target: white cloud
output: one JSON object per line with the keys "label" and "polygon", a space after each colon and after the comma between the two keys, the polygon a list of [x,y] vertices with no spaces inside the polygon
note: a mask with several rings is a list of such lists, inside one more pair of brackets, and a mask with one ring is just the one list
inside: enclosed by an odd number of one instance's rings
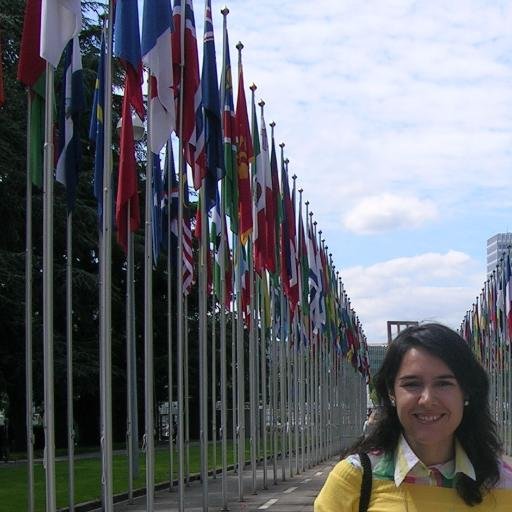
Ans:
{"label": "white cloud", "polygon": [[426,253],[411,257],[398,258],[382,262],[366,267],[358,266],[345,269],[341,274],[345,287],[351,298],[352,304],[360,319],[370,342],[386,341],[386,321],[391,320],[438,321],[458,329],[466,310],[470,308],[477,291],[485,279],[485,275],[476,261],[466,254],[452,250],[445,253]]}
{"label": "white cloud", "polygon": [[411,229],[416,228],[429,221],[434,220],[438,217],[438,211],[436,206],[432,201],[409,196],[397,195],[386,193],[380,195],[364,198],[351,209],[344,217],[344,226],[349,230],[359,234],[372,234],[399,229]]}

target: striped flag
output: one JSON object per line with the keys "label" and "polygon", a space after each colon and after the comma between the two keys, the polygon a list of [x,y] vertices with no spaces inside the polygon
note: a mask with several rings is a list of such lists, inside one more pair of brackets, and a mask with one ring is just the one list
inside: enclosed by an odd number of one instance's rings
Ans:
{"label": "striped flag", "polygon": [[184,194],[183,217],[183,237],[182,241],[183,247],[182,276],[183,274],[183,291],[184,295],[189,295],[194,281],[194,271],[193,264],[194,262],[192,244],[192,234],[190,218],[189,196],[186,171],[184,170],[181,177],[184,181]]}
{"label": "striped flag", "polygon": [[171,8],[169,0],[145,0],[143,12],[142,39],[141,47],[143,56],[142,60],[150,68],[151,95],[149,102],[148,128],[150,135],[151,150],[156,154],[160,151],[175,128],[176,117],[174,100],[172,56],[171,45]]}
{"label": "striped flag", "polygon": [[142,120],[145,116],[141,86],[142,82],[142,63],[138,14],[138,4],[137,0],[116,0],[114,32],[114,49],[113,54],[120,59],[126,73],[126,79],[125,96],[133,107]]}
{"label": "striped flag", "polygon": [[254,264],[254,268],[260,277],[265,268],[266,241],[265,210],[265,202],[266,198],[265,194],[264,169],[264,164],[263,160],[265,156],[260,145],[259,132],[256,112],[256,108],[253,94],[252,109],[252,130],[254,158],[254,163],[252,168],[253,190],[253,205],[254,209],[253,214],[254,225],[253,230]]}
{"label": "striped flag", "polygon": [[165,171],[164,175],[163,196],[165,206],[162,213],[162,248],[167,251],[168,249],[168,229],[170,229],[170,237],[171,263],[176,269],[178,238],[178,218],[179,190],[175,167],[171,141],[169,140],[166,148]]}
{"label": "striped flag", "polygon": [[[199,189],[206,172],[205,165],[205,157],[202,103],[202,94],[199,73],[199,65],[193,6],[192,0],[179,0],[175,0],[173,11],[172,49],[174,77],[174,90],[179,94],[181,67],[182,63],[184,67],[183,96],[183,133],[179,133],[180,122],[178,109],[176,122],[177,134],[182,140],[186,160],[193,172],[193,183],[195,190]],[[181,21],[183,13],[183,1],[185,5],[185,32],[182,38],[181,29]],[[184,63],[181,62],[182,46],[183,41]]]}
{"label": "striped flag", "polygon": [[81,159],[80,120],[85,104],[82,69],[82,62],[78,37],[74,37],[68,44],[66,48],[65,65],[62,82],[59,122],[59,154],[56,167],[56,179],[66,187],[66,196],[68,213],[74,209]]}
{"label": "striped flag", "polygon": [[295,222],[295,215],[290,194],[289,187],[287,164],[283,163],[281,176],[282,180],[282,189],[283,215],[281,231],[281,277],[285,294],[288,298],[290,303],[290,309],[293,314],[299,298],[299,286],[297,272],[296,235]]}
{"label": "striped flag", "polygon": [[[125,91],[123,99],[121,136],[120,141],[120,153],[116,210],[117,238],[119,243],[126,252],[127,248],[127,230],[136,231],[140,225],[140,219],[137,176],[131,107],[132,105],[142,120],[144,116],[144,110],[141,87],[142,77],[142,68],[140,44],[137,0],[117,0],[114,33],[114,55],[120,58],[126,72],[125,81]],[[129,205],[130,219],[127,218],[128,210]]]}
{"label": "striped flag", "polygon": [[219,302],[222,302],[220,281],[221,282],[222,269],[224,269],[225,289],[224,305],[229,310],[232,297],[232,267],[226,227],[226,220],[224,217],[224,233],[221,232],[222,226],[222,221],[220,207],[220,200],[218,196],[216,203],[212,211],[212,220],[210,236],[214,249],[215,262],[214,271],[214,289]]}
{"label": "striped flag", "polygon": [[226,212],[230,219],[230,228],[233,233],[238,234],[238,190],[236,150],[236,124],[233,99],[233,89],[228,36],[226,27],[224,33],[223,64],[221,83],[222,124],[223,134],[224,161],[226,176],[222,183]]}
{"label": "striped flag", "polygon": [[28,0],[25,9],[23,31],[21,43],[17,77],[22,84],[30,88],[30,122],[29,131],[30,143],[29,166],[33,184],[42,188],[44,128],[45,94],[45,61],[40,56],[39,50],[41,27],[41,0]]}
{"label": "striped flag", "polygon": [[225,176],[222,140],[222,130],[220,104],[214,35],[211,7],[211,0],[207,0],[205,10],[202,75],[201,82],[204,113],[205,155],[206,173],[205,186],[206,210],[210,209],[217,203],[217,182]]}
{"label": "striped flag", "polygon": [[270,180],[271,190],[267,192],[267,197],[266,206],[267,212],[266,216],[267,226],[267,241],[269,248],[269,258],[267,262],[267,268],[270,273],[277,275],[278,265],[280,220],[279,215],[279,200],[280,192],[276,151],[274,135],[272,135],[271,151],[270,156]]}
{"label": "striped flag", "polygon": [[40,56],[56,68],[58,66],[61,56],[65,48],[69,41],[80,33],[82,21],[81,8],[81,4],[80,0],[42,0],[41,19],[40,48]]}
{"label": "striped flag", "polygon": [[320,285],[319,264],[318,266],[319,258],[317,246],[312,224],[310,221],[308,229],[308,244],[307,248],[308,252],[309,282],[310,315],[313,327],[313,331],[316,335],[320,331],[321,327],[320,302]]}

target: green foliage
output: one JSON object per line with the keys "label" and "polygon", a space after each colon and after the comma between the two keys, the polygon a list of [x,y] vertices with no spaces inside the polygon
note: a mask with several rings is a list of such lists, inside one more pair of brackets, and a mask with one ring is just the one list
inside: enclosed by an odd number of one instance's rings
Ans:
{"label": "green foliage", "polygon": [[[27,499],[27,466],[19,463],[0,470],[0,501],[3,511],[20,511],[26,509]],[[75,503],[82,503],[100,499],[101,489],[101,464],[100,459],[97,455],[90,458],[81,458],[75,461]],[[116,454],[113,458],[113,486],[114,494],[119,494],[128,491],[128,461],[126,455]],[[56,462],[56,480],[57,508],[62,508],[68,505],[68,463],[65,459]],[[155,483],[169,481],[169,457],[168,450],[162,447],[156,450],[155,469]],[[42,464],[38,462],[35,466],[34,476],[35,482],[35,512],[44,512],[45,480]],[[190,474],[198,474],[200,470],[200,450],[198,444],[192,444],[190,448]],[[139,457],[139,474],[134,483],[134,489],[145,488],[145,457],[142,453]],[[177,478],[178,464],[176,450],[174,456],[173,476]],[[221,452],[221,446],[217,443],[217,467],[220,468]],[[231,443],[228,443],[228,461],[233,461],[233,449]],[[209,468],[212,469],[213,445],[209,445]],[[246,460],[249,460],[249,443],[246,442]]]}
{"label": "green foliage", "polygon": [[[0,211],[2,222],[0,241],[0,391],[9,397],[9,437],[12,449],[25,450],[25,283],[27,195],[26,159],[27,95],[16,76],[25,2],[21,0],[0,0],[0,20],[6,102],[0,109]],[[83,157],[73,221],[72,252],[73,320],[73,374],[75,425],[81,444],[97,444],[99,437],[99,305],[98,225],[95,199],[92,192],[94,152],[88,140],[88,132],[101,33],[102,2],[82,2],[85,22],[80,38],[82,51],[87,109],[82,118],[81,131]],[[68,259],[66,251],[66,219],[65,190],[56,182],[54,193],[54,331],[56,438],[59,447],[66,444],[66,266]],[[114,439],[124,441],[126,427],[126,374],[125,305],[126,267],[124,255],[113,239],[111,271],[112,289],[112,354]],[[31,197],[32,209],[32,318],[34,404],[40,408],[43,400],[43,223],[43,192],[34,187]],[[159,264],[154,271],[154,320],[155,392],[158,399],[165,399],[167,394],[167,277],[165,264]],[[144,344],[144,234],[140,232],[134,236],[135,269],[136,329],[140,431],[142,431],[144,382],[143,364]],[[189,303],[189,337],[190,367],[195,369],[197,356],[197,292],[193,290]],[[141,212],[144,212],[144,172],[145,146],[139,143],[137,153],[139,161]],[[117,123],[120,110],[120,96],[113,96],[113,126]],[[193,403],[197,403],[197,378],[191,373],[190,390]],[[114,85],[122,85],[122,75],[118,64],[114,63]],[[117,138],[114,133],[114,177],[117,169]],[[197,435],[196,424],[192,410],[191,436]],[[56,73],[56,89],[58,94],[60,67]],[[36,437],[36,448],[42,444],[39,433]]]}

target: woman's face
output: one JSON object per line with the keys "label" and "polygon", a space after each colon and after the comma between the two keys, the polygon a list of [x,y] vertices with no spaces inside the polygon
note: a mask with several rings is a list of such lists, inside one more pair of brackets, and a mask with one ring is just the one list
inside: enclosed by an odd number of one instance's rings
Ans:
{"label": "woman's face", "polygon": [[451,369],[439,358],[420,348],[411,348],[405,353],[395,379],[393,391],[398,417],[403,428],[405,437],[411,447],[418,457],[427,465],[443,463],[453,457],[453,449],[454,433],[462,420],[464,404],[464,397],[463,392]]}

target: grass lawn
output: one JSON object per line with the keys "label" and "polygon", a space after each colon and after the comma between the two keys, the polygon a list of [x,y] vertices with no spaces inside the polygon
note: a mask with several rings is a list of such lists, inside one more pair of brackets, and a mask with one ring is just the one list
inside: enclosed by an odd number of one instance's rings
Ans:
{"label": "grass lawn", "polygon": [[[27,509],[27,464],[18,463],[0,467],[0,509],[4,512],[18,512]],[[101,491],[101,466],[99,456],[92,458],[79,458],[75,460],[75,504],[100,499]],[[128,462],[126,454],[115,454],[113,458],[113,478],[114,494],[128,491]],[[56,461],[56,480],[57,508],[68,506],[68,461]],[[45,476],[42,463],[35,463],[34,468],[34,474],[35,512],[45,512]],[[167,447],[160,447],[156,449],[155,479],[156,483],[169,481],[169,453]],[[190,474],[198,473],[200,469],[200,456],[198,443],[190,443]],[[141,454],[139,458],[139,475],[134,484],[134,489],[145,487],[145,454]],[[221,445],[217,442],[217,452],[216,464],[219,469],[221,465]],[[228,465],[233,463],[232,443],[228,442]],[[209,446],[209,468],[212,470],[213,446]],[[175,449],[174,454],[174,480],[177,475],[177,454]],[[246,448],[246,460],[249,460],[249,447],[247,443]]]}

